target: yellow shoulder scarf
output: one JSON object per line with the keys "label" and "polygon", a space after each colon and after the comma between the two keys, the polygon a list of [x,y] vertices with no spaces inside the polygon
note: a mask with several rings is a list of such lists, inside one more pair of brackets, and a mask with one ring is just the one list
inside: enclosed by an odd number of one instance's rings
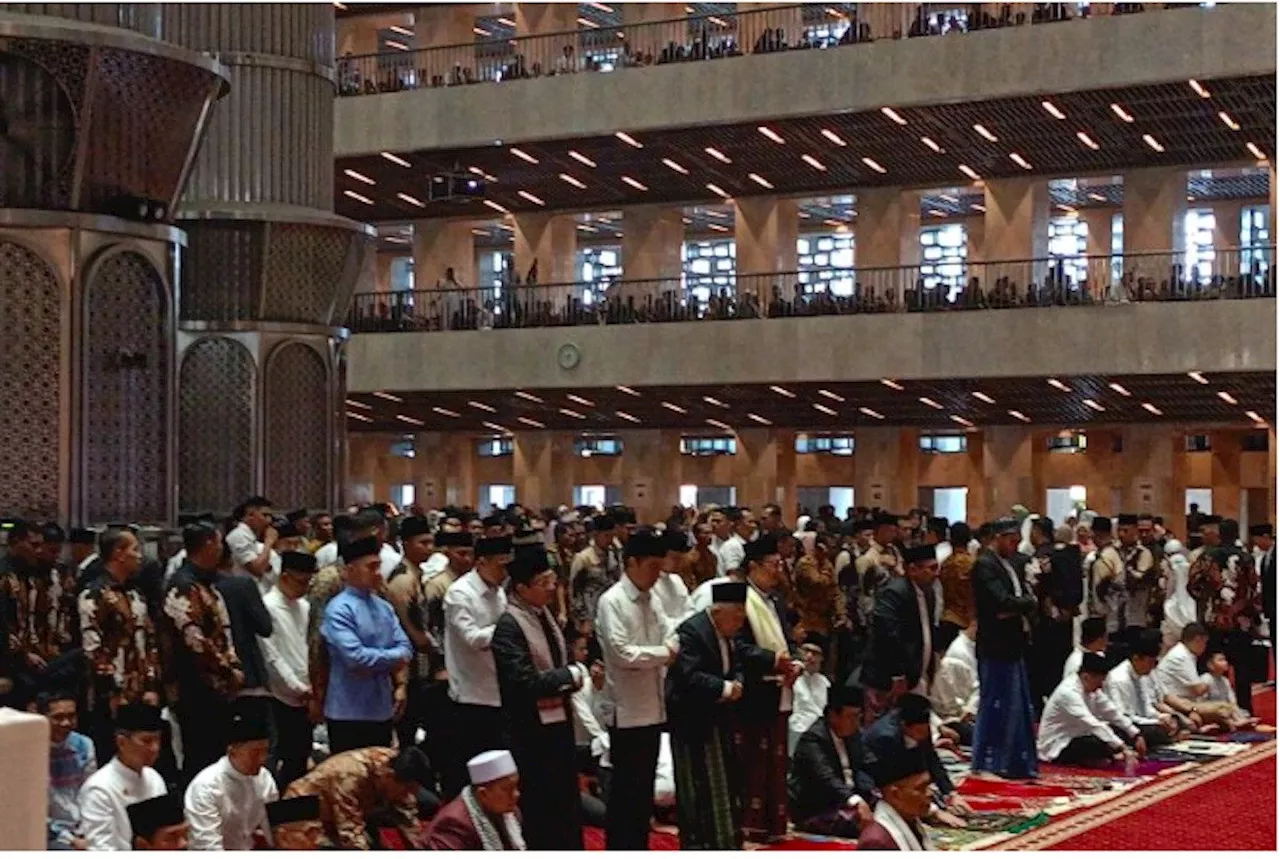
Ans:
{"label": "yellow shoulder scarf", "polygon": [[789,651],[781,623],[772,603],[764,598],[754,586],[749,585],[747,595],[746,614],[758,646],[772,652]]}

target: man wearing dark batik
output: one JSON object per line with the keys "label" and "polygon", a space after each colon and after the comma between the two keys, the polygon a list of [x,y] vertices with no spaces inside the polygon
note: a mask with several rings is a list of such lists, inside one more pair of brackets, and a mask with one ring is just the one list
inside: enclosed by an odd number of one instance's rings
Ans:
{"label": "man wearing dark batik", "polygon": [[41,527],[42,538],[36,551],[34,566],[18,575],[25,589],[23,600],[26,612],[24,643],[29,660],[32,654],[44,662],[44,667],[33,667],[29,676],[34,690],[78,687],[83,669],[82,656],[78,649],[79,642],[74,593],[75,578],[73,573],[58,570],[58,563],[66,533],[55,523],[47,523]]}
{"label": "man wearing dark batik", "polygon": [[17,521],[9,531],[7,556],[0,558],[0,678],[8,682],[0,686],[0,704],[10,694],[18,705],[29,695],[37,678],[47,670],[47,663],[39,653],[29,647],[30,605],[28,601],[28,586],[36,571],[42,536],[39,526],[32,522]]}
{"label": "man wearing dark batik", "polygon": [[243,685],[244,677],[232,639],[228,612],[223,596],[215,586],[222,549],[221,533],[212,522],[196,522],[187,525],[182,532],[187,559],[174,575],[165,594],[163,609],[171,640],[178,691],[176,709],[183,736],[184,770],[188,779],[221,758],[226,750],[231,719],[230,704]]}
{"label": "man wearing dark batik", "polygon": [[1237,706],[1252,713],[1252,643],[1257,622],[1262,612],[1260,588],[1254,560],[1249,552],[1237,545],[1239,526],[1235,520],[1224,519],[1219,523],[1220,545],[1205,550],[1193,563],[1189,572],[1187,591],[1197,602],[1197,616],[1211,632],[1210,649],[1219,649],[1226,654],[1233,669]]}
{"label": "man wearing dark batik", "polygon": [[78,602],[82,645],[90,674],[90,706],[94,728],[92,734],[99,760],[108,760],[115,751],[115,715],[120,705],[140,701],[157,707],[159,702],[160,668],[156,633],[144,597],[130,580],[140,569],[142,557],[140,543],[132,531],[121,527],[109,527],[101,536],[99,543],[103,575],[92,582],[80,595]]}

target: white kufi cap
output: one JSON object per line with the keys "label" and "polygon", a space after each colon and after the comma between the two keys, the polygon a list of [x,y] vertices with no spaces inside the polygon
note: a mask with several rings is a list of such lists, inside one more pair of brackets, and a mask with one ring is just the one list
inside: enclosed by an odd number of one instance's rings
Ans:
{"label": "white kufi cap", "polygon": [[513,757],[509,751],[503,750],[492,750],[480,754],[469,760],[467,764],[471,783],[475,785],[482,785],[517,773],[517,768]]}

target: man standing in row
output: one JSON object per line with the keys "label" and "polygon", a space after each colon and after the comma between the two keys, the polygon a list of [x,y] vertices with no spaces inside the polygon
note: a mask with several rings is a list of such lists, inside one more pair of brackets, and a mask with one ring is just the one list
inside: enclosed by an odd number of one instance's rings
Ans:
{"label": "man standing in row", "polygon": [[274,588],[262,599],[272,621],[271,637],[259,639],[266,669],[275,729],[269,766],[281,790],[304,774],[311,751],[312,733],[308,709],[312,693],[308,668],[307,630],[309,625],[310,607],[306,595],[316,568],[315,556],[298,552],[285,552],[281,560],[281,575]]}
{"label": "man standing in row", "polygon": [[906,550],[904,554],[906,573],[889,581],[876,594],[870,643],[863,667],[862,680],[867,689],[866,715],[868,723],[895,705],[898,699],[909,691],[924,695],[928,693],[936,665],[936,657],[933,641],[934,592],[932,586],[939,568],[933,545],[920,545]]}

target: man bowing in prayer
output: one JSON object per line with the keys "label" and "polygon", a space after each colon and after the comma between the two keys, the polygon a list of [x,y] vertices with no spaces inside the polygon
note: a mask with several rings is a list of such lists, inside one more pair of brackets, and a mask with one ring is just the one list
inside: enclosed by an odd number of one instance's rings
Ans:
{"label": "man bowing in prayer", "polygon": [[532,850],[583,850],[573,728],[569,715],[570,696],[588,677],[587,668],[569,660],[564,638],[549,610],[557,595],[557,578],[544,549],[539,545],[518,548],[508,568],[511,587],[506,609],[495,625],[491,645],[503,710],[510,732],[512,750],[520,771],[535,789],[523,793],[520,803],[527,843]]}
{"label": "man bowing in prayer", "polygon": [[509,751],[496,750],[483,753],[466,762],[470,783],[458,797],[441,808],[432,821],[425,838],[425,848],[429,850],[525,850],[518,810],[521,795],[520,779],[514,758]]}

